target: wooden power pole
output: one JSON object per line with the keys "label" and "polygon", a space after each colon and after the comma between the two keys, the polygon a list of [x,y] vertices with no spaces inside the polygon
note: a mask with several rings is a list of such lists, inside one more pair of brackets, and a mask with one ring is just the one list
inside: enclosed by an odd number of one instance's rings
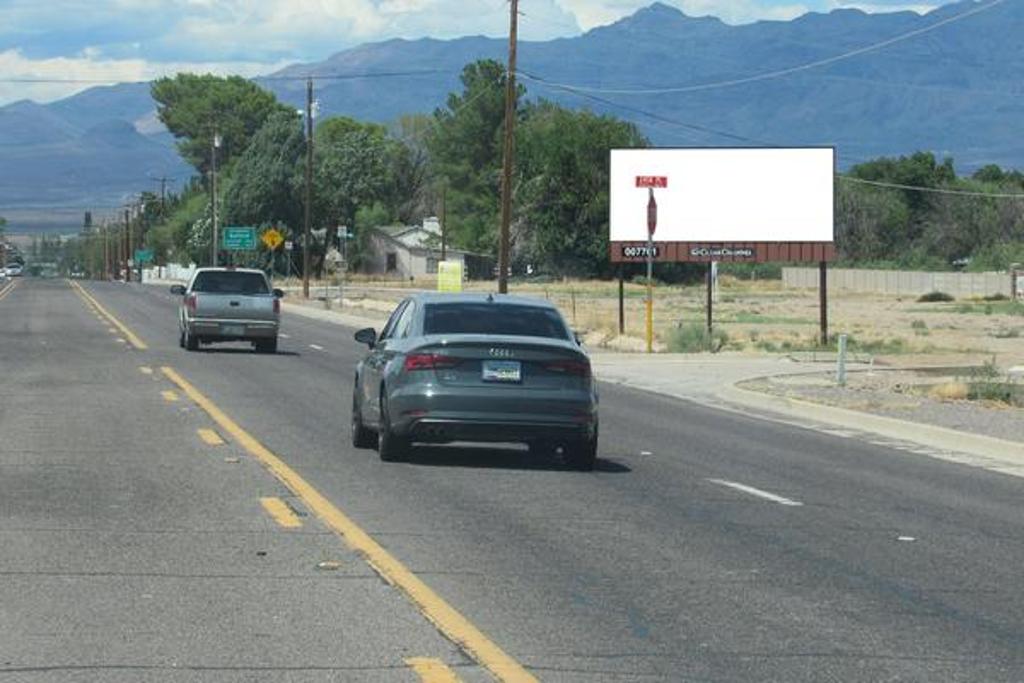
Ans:
{"label": "wooden power pole", "polygon": [[512,189],[512,177],[514,146],[514,131],[516,112],[516,56],[517,46],[518,0],[510,0],[510,20],[508,64],[506,88],[504,145],[501,208],[501,218],[499,242],[498,275],[498,285],[499,293],[508,293],[508,272],[510,261],[510,233]]}
{"label": "wooden power pole", "polygon": [[313,149],[313,119],[312,115],[313,97],[313,81],[310,77],[307,81],[306,121],[306,150],[305,191],[304,235],[303,252],[303,295],[305,299],[309,298],[311,222]]}

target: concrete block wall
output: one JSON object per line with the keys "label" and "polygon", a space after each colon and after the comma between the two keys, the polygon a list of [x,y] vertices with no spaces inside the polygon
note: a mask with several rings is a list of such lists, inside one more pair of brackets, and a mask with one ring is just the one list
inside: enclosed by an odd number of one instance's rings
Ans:
{"label": "concrete block wall", "polygon": [[[902,271],[855,269],[830,269],[828,273],[828,285],[831,292],[845,291],[894,295],[919,295],[934,291],[945,292],[957,298],[981,297],[999,294],[1010,296],[1012,281],[1011,274],[998,272],[970,273]],[[784,267],[783,272],[783,283],[786,288],[817,288],[819,283],[819,272],[817,268]]]}

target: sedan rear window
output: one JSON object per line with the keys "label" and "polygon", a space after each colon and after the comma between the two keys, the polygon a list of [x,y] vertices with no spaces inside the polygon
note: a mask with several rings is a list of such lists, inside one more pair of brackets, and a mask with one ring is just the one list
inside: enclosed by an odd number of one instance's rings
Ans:
{"label": "sedan rear window", "polygon": [[557,311],[545,307],[514,304],[470,303],[440,303],[426,305],[424,313],[424,334],[475,334],[543,337],[559,339],[569,339],[568,330]]}
{"label": "sedan rear window", "polygon": [[269,293],[268,285],[264,276],[258,273],[236,272],[222,272],[213,271],[198,273],[191,291],[205,293],[239,294],[244,295]]}

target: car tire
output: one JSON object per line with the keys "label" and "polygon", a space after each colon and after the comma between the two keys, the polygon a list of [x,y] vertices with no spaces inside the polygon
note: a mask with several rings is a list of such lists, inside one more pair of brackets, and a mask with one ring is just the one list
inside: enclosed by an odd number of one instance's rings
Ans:
{"label": "car tire", "polygon": [[191,334],[186,328],[184,335],[184,340],[185,348],[189,351],[197,351],[199,348],[199,342],[198,338]]}
{"label": "car tire", "polygon": [[179,347],[184,349],[185,347],[185,337],[184,330],[179,330],[179,337],[178,344],[179,342]]}
{"label": "car tire", "polygon": [[278,342],[277,338],[271,339],[273,340],[259,341],[254,342],[254,348],[257,353],[274,354],[277,352]]}
{"label": "car tire", "polygon": [[380,459],[385,462],[399,462],[405,456],[408,446],[408,442],[392,432],[388,413],[386,400],[382,397],[381,401],[380,422],[377,432],[377,448]]}
{"label": "car tire", "polygon": [[351,440],[353,447],[363,449],[372,448],[377,444],[376,435],[373,431],[364,426],[358,396],[358,387],[354,390],[351,420]]}
{"label": "car tire", "polygon": [[598,436],[596,432],[592,438],[579,441],[566,446],[564,450],[564,457],[568,465],[575,470],[584,471],[592,471],[595,467],[597,458],[598,440]]}

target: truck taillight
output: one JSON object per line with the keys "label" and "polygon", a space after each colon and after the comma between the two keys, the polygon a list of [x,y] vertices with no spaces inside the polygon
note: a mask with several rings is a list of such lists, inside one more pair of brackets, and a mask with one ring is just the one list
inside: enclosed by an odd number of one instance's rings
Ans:
{"label": "truck taillight", "polygon": [[197,294],[193,293],[186,297],[185,303],[186,307],[189,312],[194,314],[197,310]]}
{"label": "truck taillight", "polygon": [[278,298],[274,298],[273,303],[273,312],[276,316],[280,314],[280,301]]}

